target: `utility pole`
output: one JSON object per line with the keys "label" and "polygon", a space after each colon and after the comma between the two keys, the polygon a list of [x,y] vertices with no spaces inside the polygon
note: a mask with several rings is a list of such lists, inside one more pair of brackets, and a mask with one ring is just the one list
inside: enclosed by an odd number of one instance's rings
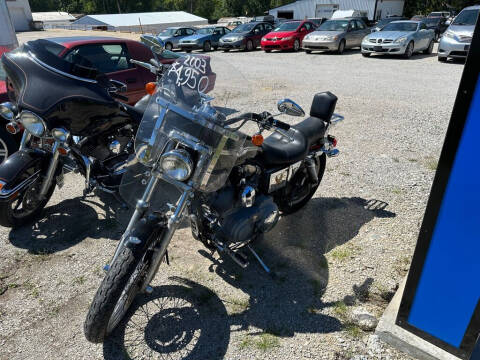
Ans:
{"label": "utility pole", "polygon": [[121,14],[121,8],[120,7],[119,0],[116,0],[118,11],[119,14]]}
{"label": "utility pole", "polygon": [[193,0],[190,0],[190,13],[193,13]]}

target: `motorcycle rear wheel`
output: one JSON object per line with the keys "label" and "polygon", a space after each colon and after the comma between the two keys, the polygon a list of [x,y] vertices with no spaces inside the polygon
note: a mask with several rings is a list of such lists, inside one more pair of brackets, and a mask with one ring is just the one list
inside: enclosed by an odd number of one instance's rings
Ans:
{"label": "motorcycle rear wheel", "polygon": [[[285,189],[285,191],[281,193],[280,201],[278,203],[279,208],[284,215],[292,214],[304,207],[313,196],[321,183],[324,173],[326,165],[326,155],[322,154],[316,162],[317,170],[318,182],[316,185],[312,185],[309,181],[308,174],[305,172],[296,174],[293,179],[293,183]],[[308,189],[303,189],[296,185],[302,179],[304,183],[308,182]],[[302,189],[302,193],[298,194]]]}
{"label": "motorcycle rear wheel", "polygon": [[131,236],[138,238],[142,242],[137,245],[129,244],[123,248],[102,282],[92,302],[84,324],[84,331],[86,339],[93,343],[99,343],[103,342],[121,321],[141,289],[145,276],[148,272],[150,265],[151,253],[148,248],[158,236],[158,231],[152,231],[151,226],[142,226],[134,230]]}

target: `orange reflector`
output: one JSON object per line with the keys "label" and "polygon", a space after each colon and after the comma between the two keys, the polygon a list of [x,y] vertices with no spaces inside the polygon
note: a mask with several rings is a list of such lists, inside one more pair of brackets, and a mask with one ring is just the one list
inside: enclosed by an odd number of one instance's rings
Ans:
{"label": "orange reflector", "polygon": [[58,149],[59,154],[65,156],[68,154],[68,150],[66,148],[60,147]]}
{"label": "orange reflector", "polygon": [[146,84],[145,87],[146,92],[150,95],[153,95],[155,92],[156,87],[156,83],[154,82],[150,82]]}
{"label": "orange reflector", "polygon": [[14,126],[11,124],[7,124],[6,126],[6,130],[11,134],[16,134],[17,130],[16,130],[15,126]]}
{"label": "orange reflector", "polygon": [[263,144],[264,140],[263,136],[260,134],[256,134],[252,136],[252,140],[251,141],[253,145],[257,146],[261,146]]}
{"label": "orange reflector", "polygon": [[1,191],[4,185],[3,183],[0,183],[0,189]]}

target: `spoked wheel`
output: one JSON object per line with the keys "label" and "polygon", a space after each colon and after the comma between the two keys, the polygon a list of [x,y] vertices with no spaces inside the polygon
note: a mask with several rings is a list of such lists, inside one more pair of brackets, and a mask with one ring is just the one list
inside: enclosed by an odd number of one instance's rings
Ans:
{"label": "spoked wheel", "polygon": [[248,40],[246,44],[246,51],[252,51],[254,49],[253,42],[250,40]]}
{"label": "spoked wheel", "polygon": [[434,42],[435,41],[431,40],[427,49],[425,51],[424,49],[424,54],[432,54],[434,45]]}
{"label": "spoked wheel", "polygon": [[211,50],[211,45],[209,41],[207,41],[204,43],[203,50],[205,52],[210,52]]}
{"label": "spoked wheel", "polygon": [[88,341],[96,343],[103,342],[106,337],[113,331],[123,318],[144,284],[145,278],[151,265],[151,256],[153,251],[149,247],[159,235],[159,231],[155,231],[149,226],[143,226],[134,230],[131,236],[140,239],[140,244],[129,244],[122,249],[118,257],[112,265],[100,286],[91,304],[84,326],[84,332]]}
{"label": "spoked wheel", "polygon": [[300,41],[297,39],[295,39],[293,47],[293,51],[296,52],[298,52],[300,49]]}
{"label": "spoked wheel", "polygon": [[0,163],[4,162],[10,155],[18,150],[18,143],[15,141],[13,136],[6,131],[5,127],[3,127],[0,131]]}
{"label": "spoked wheel", "polygon": [[346,43],[344,39],[342,39],[339,44],[337,51],[337,53],[341,55],[342,54],[343,54],[345,49]]}
{"label": "spoked wheel", "polygon": [[172,51],[173,47],[172,43],[168,43],[165,45],[165,49],[169,51]]}
{"label": "spoked wheel", "polygon": [[322,154],[316,161],[318,181],[316,185],[311,184],[305,167],[299,169],[287,186],[281,193],[278,201],[279,207],[283,214],[291,214],[301,209],[313,197],[321,182],[325,170],[326,162],[326,155]]}
{"label": "spoked wheel", "polygon": [[410,42],[407,46],[407,47],[404,54],[404,58],[409,59],[412,57],[414,50],[414,46],[413,42]]}
{"label": "spoked wheel", "polygon": [[24,225],[33,219],[38,216],[48,202],[54,191],[56,183],[53,180],[50,188],[47,192],[45,198],[40,199],[38,195],[40,191],[43,180],[43,177],[38,177],[34,182],[25,189],[19,193],[10,200],[0,203],[0,225],[13,228]]}

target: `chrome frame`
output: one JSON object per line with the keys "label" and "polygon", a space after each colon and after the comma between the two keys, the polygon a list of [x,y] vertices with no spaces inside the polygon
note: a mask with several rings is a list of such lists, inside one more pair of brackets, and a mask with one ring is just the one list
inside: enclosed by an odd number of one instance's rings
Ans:
{"label": "chrome frame", "polygon": [[39,170],[23,181],[15,187],[13,189],[7,190],[3,188],[6,184],[6,182],[2,181],[0,181],[1,186],[2,184],[2,189],[0,191],[0,199],[7,199],[15,193],[21,189],[25,187],[30,185],[36,181],[40,175],[40,170]]}

